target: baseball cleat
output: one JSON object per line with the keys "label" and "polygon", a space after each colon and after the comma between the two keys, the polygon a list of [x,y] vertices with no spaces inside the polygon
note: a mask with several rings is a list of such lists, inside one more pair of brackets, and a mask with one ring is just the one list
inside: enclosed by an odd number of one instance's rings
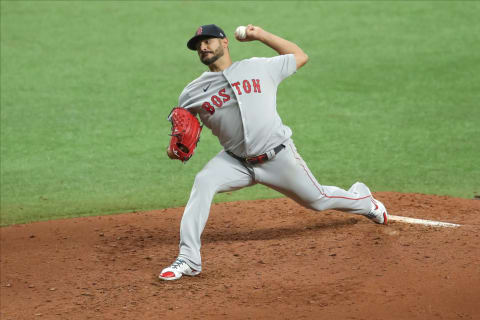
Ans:
{"label": "baseball cleat", "polygon": [[201,272],[191,268],[185,261],[181,259],[177,259],[171,266],[164,269],[162,271],[159,276],[159,279],[166,280],[175,280],[179,279],[184,275],[191,276],[195,276],[199,274]]}
{"label": "baseball cleat", "polygon": [[372,199],[372,208],[370,212],[366,215],[366,217],[378,224],[380,224],[387,225],[388,221],[388,214],[386,209],[383,203],[373,198]]}

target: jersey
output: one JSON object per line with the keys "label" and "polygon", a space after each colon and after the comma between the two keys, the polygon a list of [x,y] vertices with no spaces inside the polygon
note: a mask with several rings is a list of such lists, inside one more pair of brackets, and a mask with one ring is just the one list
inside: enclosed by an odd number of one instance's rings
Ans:
{"label": "jersey", "polygon": [[242,157],[256,156],[264,153],[287,141],[292,135],[291,129],[283,124],[277,111],[276,96],[278,85],[286,78],[296,72],[296,61],[293,54],[275,56],[271,58],[252,58],[236,62],[221,72],[206,72],[186,86],[179,98],[179,106],[188,109],[199,115],[201,120],[218,138],[224,149]]}

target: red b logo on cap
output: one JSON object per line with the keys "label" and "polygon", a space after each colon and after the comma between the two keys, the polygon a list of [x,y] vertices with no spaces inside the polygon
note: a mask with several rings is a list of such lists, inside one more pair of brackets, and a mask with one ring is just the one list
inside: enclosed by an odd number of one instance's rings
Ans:
{"label": "red b logo on cap", "polygon": [[197,30],[196,35],[201,35],[202,33],[202,27],[199,27]]}

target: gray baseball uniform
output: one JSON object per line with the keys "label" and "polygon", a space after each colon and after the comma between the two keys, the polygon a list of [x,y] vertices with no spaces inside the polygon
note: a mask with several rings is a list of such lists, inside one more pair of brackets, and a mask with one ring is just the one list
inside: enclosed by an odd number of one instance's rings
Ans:
{"label": "gray baseball uniform", "polygon": [[[199,116],[202,121],[218,138],[224,149],[213,158],[206,165],[196,176],[189,200],[183,215],[180,228],[180,257],[196,270],[201,271],[201,236],[208,218],[212,200],[216,193],[236,190],[259,183],[278,191],[306,207],[318,211],[332,209],[366,215],[372,208],[372,199],[370,191],[363,183],[357,182],[348,191],[332,186],[323,186],[319,184],[297,151],[291,138],[292,130],[283,124],[276,110],[276,90],[282,80],[296,72],[296,62],[293,53],[269,58],[253,58],[236,62],[222,72],[205,72],[185,88],[179,98],[179,106],[188,109]],[[266,153],[268,161],[252,164],[241,161],[237,158],[255,157]]]}

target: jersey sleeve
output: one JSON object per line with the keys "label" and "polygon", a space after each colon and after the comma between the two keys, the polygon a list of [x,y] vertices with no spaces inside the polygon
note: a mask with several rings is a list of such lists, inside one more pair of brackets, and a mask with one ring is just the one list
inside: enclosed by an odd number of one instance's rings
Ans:
{"label": "jersey sleeve", "polygon": [[178,106],[184,108],[188,104],[189,98],[188,90],[185,88],[180,95],[178,101]]}
{"label": "jersey sleeve", "polygon": [[295,73],[297,69],[296,64],[295,56],[292,54],[287,54],[285,55],[280,55],[267,59],[267,69],[269,73],[272,77],[274,81],[277,85],[286,78],[291,75]]}

